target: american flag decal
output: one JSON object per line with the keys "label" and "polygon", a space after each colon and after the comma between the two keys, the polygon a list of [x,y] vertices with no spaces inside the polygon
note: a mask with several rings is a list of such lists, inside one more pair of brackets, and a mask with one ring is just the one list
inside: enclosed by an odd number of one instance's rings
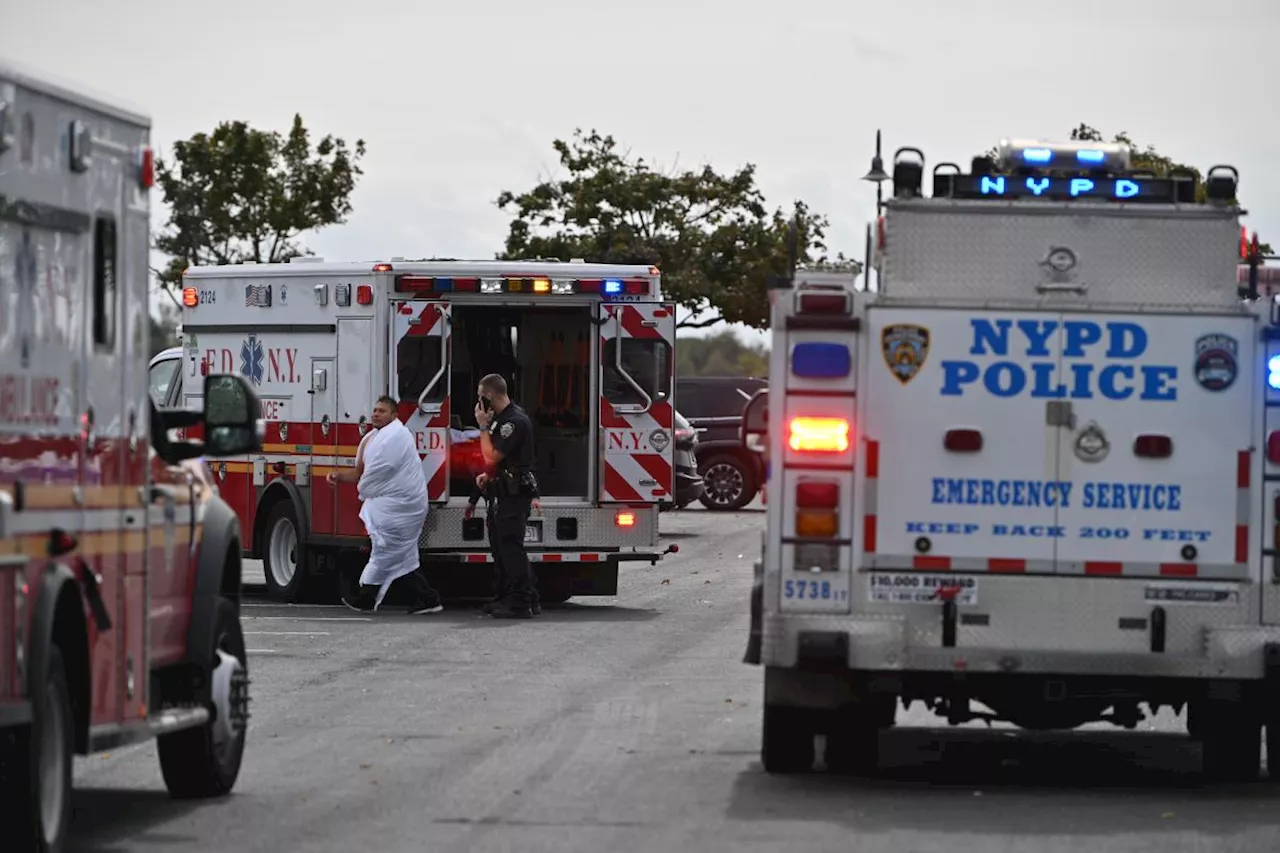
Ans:
{"label": "american flag decal", "polygon": [[245,307],[270,307],[271,303],[271,287],[267,284],[248,284],[245,289]]}

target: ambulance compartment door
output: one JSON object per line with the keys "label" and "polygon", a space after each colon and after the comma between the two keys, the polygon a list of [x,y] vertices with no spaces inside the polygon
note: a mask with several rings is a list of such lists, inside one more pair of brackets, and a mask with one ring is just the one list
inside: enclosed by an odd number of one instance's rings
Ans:
{"label": "ambulance compartment door", "polygon": [[623,304],[609,303],[599,305],[600,375],[599,435],[601,444],[599,474],[600,501],[605,503],[646,504],[672,498],[674,485],[673,398],[675,311],[672,303]]}
{"label": "ambulance compartment door", "polygon": [[452,319],[450,303],[412,300],[392,302],[392,328],[389,360],[391,367],[390,392],[399,402],[399,417],[414,434],[428,486],[429,501],[442,504],[448,500],[449,466]]}

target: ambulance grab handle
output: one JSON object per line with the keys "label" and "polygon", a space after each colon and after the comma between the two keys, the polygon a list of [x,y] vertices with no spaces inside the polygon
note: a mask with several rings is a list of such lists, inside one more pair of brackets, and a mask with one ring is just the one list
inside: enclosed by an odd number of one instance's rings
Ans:
{"label": "ambulance grab handle", "polygon": [[[446,374],[449,368],[449,346],[450,336],[443,330],[440,336],[441,346],[441,365],[437,372],[427,384],[419,396],[417,403],[419,410],[426,411],[428,397]],[[440,311],[442,321],[448,324],[449,318],[440,307],[435,306],[435,310]]]}
{"label": "ambulance grab handle", "polygon": [[640,395],[644,402],[641,408],[634,409],[628,405],[624,410],[615,404],[614,408],[633,414],[647,413],[651,409],[653,402],[652,398],[635,380],[623,366],[622,361],[622,339],[621,318],[616,312],[614,316],[615,328],[615,349],[614,366],[618,373],[627,384]]}
{"label": "ambulance grab handle", "polygon": [[1088,288],[1086,284],[1070,283],[1049,284],[1043,283],[1036,286],[1037,293],[1075,293],[1082,294],[1086,292]]}

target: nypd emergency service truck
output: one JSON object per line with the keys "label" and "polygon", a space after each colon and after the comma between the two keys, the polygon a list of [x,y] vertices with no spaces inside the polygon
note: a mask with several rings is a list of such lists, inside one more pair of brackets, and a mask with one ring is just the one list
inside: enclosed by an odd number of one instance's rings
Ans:
{"label": "nypd emergency service truck", "polygon": [[920,152],[903,148],[894,158],[893,195],[876,227],[877,293],[856,290],[853,279],[801,274],[775,298],[768,440],[772,467],[764,553],[757,570],[748,661],[764,665],[763,761],[768,772],[807,771],[815,761],[815,734],[824,734],[827,768],[862,771],[876,766],[878,731],[892,725],[898,703],[922,702],[955,725],[976,718],[1007,721],[1029,729],[1069,729],[1098,720],[1129,727],[1162,708],[1188,709],[1188,731],[1203,744],[1205,769],[1221,779],[1257,776],[1265,725],[1271,762],[1280,768],[1280,598],[1274,551],[1280,503],[1280,330],[1270,301],[1239,298],[1236,273],[1240,210],[1235,169],[1156,177],[1131,171],[1127,145],[1006,141],[966,173],[949,163],[934,168],[928,197]]}

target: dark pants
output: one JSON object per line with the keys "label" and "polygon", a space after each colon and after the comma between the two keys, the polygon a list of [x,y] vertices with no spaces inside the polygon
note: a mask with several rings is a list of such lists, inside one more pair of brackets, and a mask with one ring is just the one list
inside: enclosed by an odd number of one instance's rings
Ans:
{"label": "dark pants", "polygon": [[433,607],[441,603],[439,593],[430,585],[421,568],[396,579],[388,590],[388,595],[394,593],[398,596],[405,595],[412,604],[422,606]]}
{"label": "dark pants", "polygon": [[487,523],[491,553],[494,559],[495,581],[495,599],[503,600],[511,606],[528,607],[539,601],[534,575],[525,549],[524,538],[527,522],[531,514],[532,497],[527,495],[500,497],[488,512]]}

